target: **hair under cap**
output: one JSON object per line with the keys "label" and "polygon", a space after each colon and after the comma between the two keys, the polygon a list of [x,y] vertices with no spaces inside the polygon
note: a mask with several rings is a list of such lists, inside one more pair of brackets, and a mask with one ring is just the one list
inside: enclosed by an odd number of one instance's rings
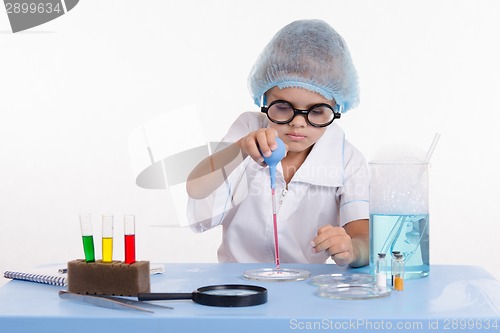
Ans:
{"label": "hair under cap", "polygon": [[359,93],[357,73],[352,61],[347,45],[341,36],[328,24],[321,20],[313,19],[295,21],[287,25],[277,32],[261,53],[249,75],[249,86],[255,104],[260,106],[265,93],[273,87],[286,88],[296,87],[306,89],[320,94],[327,99],[335,100],[337,109],[343,113],[357,106],[359,102]]}

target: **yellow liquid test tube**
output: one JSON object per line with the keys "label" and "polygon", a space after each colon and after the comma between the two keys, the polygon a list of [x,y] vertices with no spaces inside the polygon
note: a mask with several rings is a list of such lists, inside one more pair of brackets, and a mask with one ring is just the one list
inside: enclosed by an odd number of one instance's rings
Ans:
{"label": "yellow liquid test tube", "polygon": [[111,263],[113,259],[113,215],[103,215],[102,218],[102,262],[107,263]]}

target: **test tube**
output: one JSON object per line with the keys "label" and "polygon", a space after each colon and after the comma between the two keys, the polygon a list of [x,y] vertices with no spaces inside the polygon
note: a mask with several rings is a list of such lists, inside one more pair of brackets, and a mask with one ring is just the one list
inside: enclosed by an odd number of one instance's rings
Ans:
{"label": "test tube", "polygon": [[102,218],[102,262],[107,263],[112,262],[113,246],[113,215],[103,215]]}
{"label": "test tube", "polygon": [[376,277],[376,285],[380,287],[386,287],[387,285],[387,264],[385,259],[386,255],[385,253],[378,253],[378,258],[375,269]]}
{"label": "test tube", "polygon": [[403,291],[404,287],[404,259],[402,254],[395,254],[395,256],[392,267],[392,277],[394,290],[399,291]]}
{"label": "test tube", "polygon": [[124,240],[125,248],[125,264],[131,264],[136,261],[135,256],[135,215],[124,215],[124,234],[125,242]]}
{"label": "test tube", "polygon": [[79,216],[83,243],[85,258],[85,262],[94,262],[95,258],[94,243],[92,229],[91,218],[90,214],[80,214]]}

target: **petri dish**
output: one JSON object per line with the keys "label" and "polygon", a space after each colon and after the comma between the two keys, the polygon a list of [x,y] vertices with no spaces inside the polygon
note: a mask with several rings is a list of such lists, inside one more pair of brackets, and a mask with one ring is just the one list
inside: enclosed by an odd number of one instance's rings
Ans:
{"label": "petri dish", "polygon": [[375,277],[369,274],[349,273],[343,273],[341,274],[326,274],[314,276],[311,281],[311,283],[318,286],[331,285],[354,285],[352,284],[361,285],[371,285],[375,283]]}
{"label": "petri dish", "polygon": [[342,285],[326,285],[318,287],[317,295],[321,297],[326,298],[344,300],[359,300],[366,299],[379,298],[386,297],[390,295],[392,290],[387,287],[381,287],[374,285],[370,285],[364,284],[360,285],[354,284],[346,284]]}
{"label": "petri dish", "polygon": [[262,269],[257,269],[245,271],[243,276],[247,279],[268,282],[286,282],[307,280],[310,277],[311,273],[305,270],[284,268],[279,269],[273,268],[260,268]]}

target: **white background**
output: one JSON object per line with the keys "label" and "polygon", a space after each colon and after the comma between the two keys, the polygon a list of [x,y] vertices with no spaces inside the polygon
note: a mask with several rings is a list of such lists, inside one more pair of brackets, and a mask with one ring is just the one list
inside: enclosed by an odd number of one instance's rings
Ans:
{"label": "white background", "polygon": [[[221,229],[216,229],[203,234],[194,234],[189,229],[165,227],[174,217],[175,209],[166,191],[141,189],[135,185],[136,170],[132,167],[127,139],[134,129],[150,119],[189,104],[197,104],[207,140],[215,141],[221,138],[232,121],[243,111],[255,109],[247,89],[247,76],[258,54],[276,31],[293,20],[303,18],[320,18],[329,22],[347,41],[360,78],[361,105],[343,116],[339,122],[348,137],[368,158],[387,143],[406,143],[426,151],[437,131],[443,135],[432,159],[430,191],[431,237],[431,264],[480,265],[500,279],[497,190],[500,184],[498,172],[500,67],[499,63],[500,3],[495,0],[412,1],[258,0],[246,1],[218,0],[140,1],[82,0],[72,11],[53,21],[25,32],[12,34],[6,13],[0,14],[0,271],[69,261],[83,256],[78,216],[82,212],[90,212],[94,217],[95,234],[99,235],[98,218],[103,212],[117,216],[115,234],[122,234],[121,215],[136,214],[138,258],[155,262],[215,262]],[[184,140],[189,133],[189,114],[172,117],[179,130],[171,133],[172,142]],[[118,236],[115,243],[115,258],[123,258],[122,241]]]}

